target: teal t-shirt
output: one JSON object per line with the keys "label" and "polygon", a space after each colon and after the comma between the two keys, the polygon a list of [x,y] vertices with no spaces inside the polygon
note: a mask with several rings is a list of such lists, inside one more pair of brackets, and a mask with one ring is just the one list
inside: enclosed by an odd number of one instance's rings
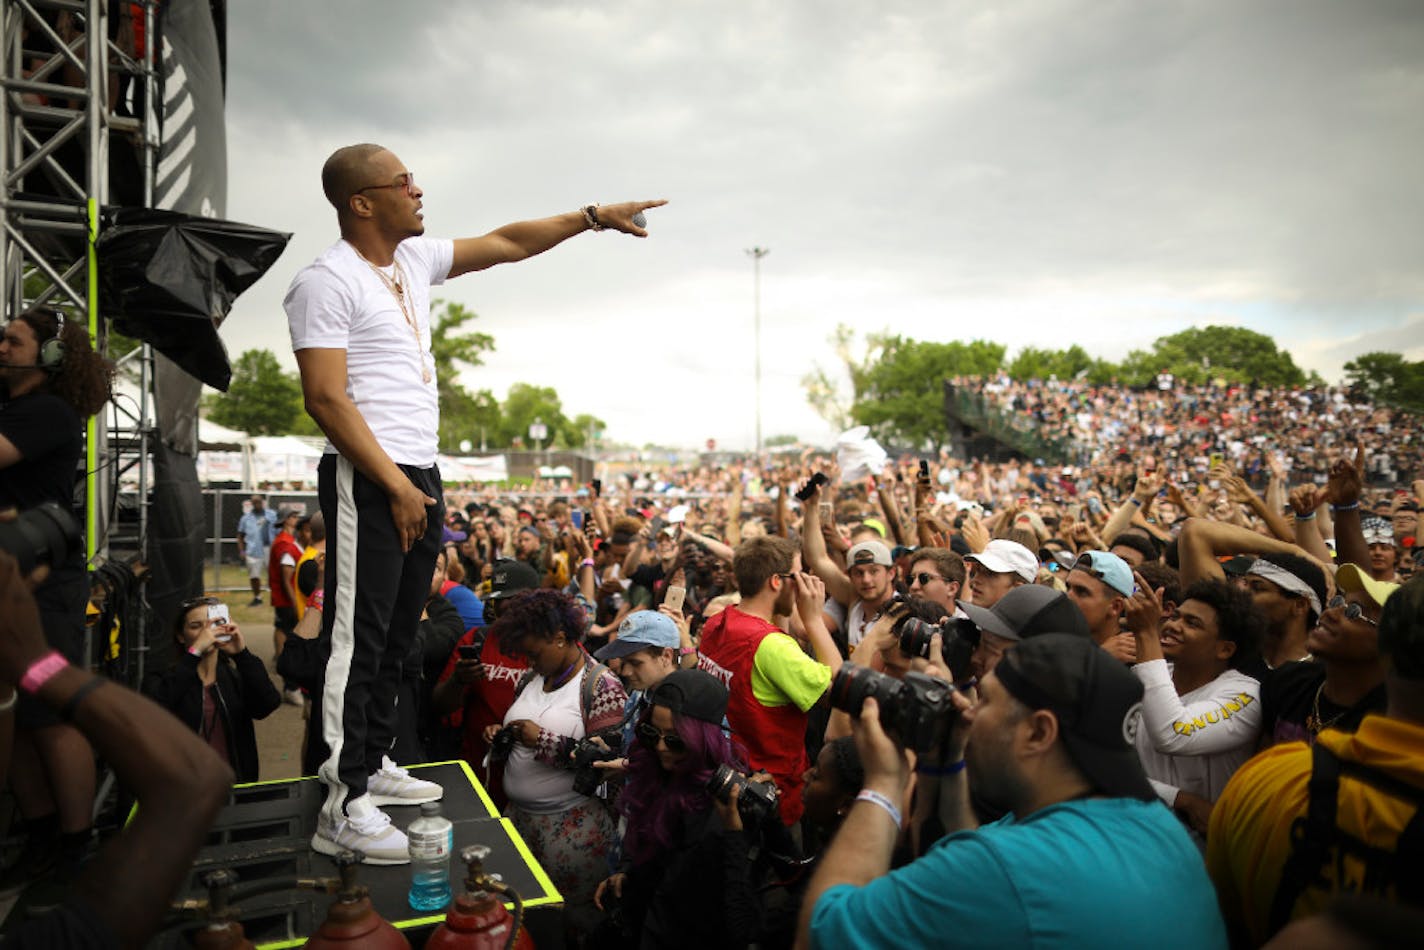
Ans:
{"label": "teal t-shirt", "polygon": [[815,905],[811,921],[812,945],[818,948],[914,947],[1011,948],[1151,947],[1155,950],[1226,948],[1227,938],[1215,895],[1200,853],[1178,820],[1161,803],[1122,799],[1086,799],[1057,804],[1017,822],[1012,815],[978,829],[946,836],[916,861],[862,887],[840,886],[828,890]]}

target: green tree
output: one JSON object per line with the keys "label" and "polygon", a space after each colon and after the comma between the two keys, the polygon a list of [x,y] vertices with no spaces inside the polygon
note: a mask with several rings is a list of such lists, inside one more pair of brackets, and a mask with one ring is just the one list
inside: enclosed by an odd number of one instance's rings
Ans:
{"label": "green tree", "polygon": [[1004,362],[1005,346],[985,341],[920,342],[895,335],[878,334],[871,338],[872,349],[858,376],[852,417],[858,423],[870,426],[877,438],[895,445],[920,448],[942,442],[945,433],[943,380],[957,376],[987,376],[997,372]]}
{"label": "green tree", "polygon": [[[829,339],[840,364],[839,370],[829,370],[816,362],[811,372],[802,377],[802,383],[808,402],[816,413],[839,432],[851,427],[852,422],[852,409],[857,389],[857,380],[863,379],[869,358],[869,351],[858,359],[852,352],[855,340],[855,330],[844,324],[838,324]],[[843,371],[850,383],[850,392],[846,389],[839,377],[839,371]]]}
{"label": "green tree", "polygon": [[590,436],[593,440],[593,445],[597,445],[607,427],[606,421],[587,413],[581,413],[572,419],[564,431],[562,440],[563,444],[570,448],[590,448]]}
{"label": "green tree", "polygon": [[473,447],[492,444],[501,445],[501,408],[499,402],[490,390],[481,390],[472,394],[457,385],[448,397],[442,398],[439,437],[441,449],[452,454],[462,452],[461,443],[468,440]]}
{"label": "green tree", "polygon": [[538,447],[548,448],[559,440],[561,435],[566,435],[571,422],[563,412],[560,398],[553,387],[543,387],[521,382],[512,385],[501,408],[499,427],[501,445],[513,445],[516,439],[530,448],[537,447],[530,441],[529,428],[537,420],[542,422],[548,430],[548,435]]}
{"label": "green tree", "polygon": [[436,372],[440,413],[439,444],[443,452],[456,452],[461,441],[467,439],[477,443],[480,427],[492,433],[498,428],[499,406],[488,391],[473,395],[459,383],[459,374],[462,368],[473,368],[483,364],[483,355],[495,349],[493,337],[487,334],[462,329],[479,315],[460,304],[437,299],[432,301],[431,322],[431,352]]}
{"label": "green tree", "polygon": [[1139,350],[1130,353],[1120,368],[1124,383],[1146,386],[1162,370],[1170,372],[1181,381],[1193,384],[1205,383],[1215,379],[1272,386],[1304,385],[1308,380],[1287,351],[1278,349],[1272,337],[1244,328],[1213,325],[1189,329],[1156,340],[1150,353]]}
{"label": "green tree", "polygon": [[1424,411],[1424,361],[1408,361],[1399,353],[1377,351],[1360,355],[1344,365],[1346,381],[1364,392],[1374,401],[1415,411]]}
{"label": "green tree", "polygon": [[227,393],[212,393],[205,397],[208,418],[218,424],[256,435],[283,435],[302,428],[302,420],[311,423],[304,410],[300,380],[296,373],[283,371],[274,354],[268,349],[254,349],[243,352],[234,364],[231,384]]}
{"label": "green tree", "polygon": [[1064,380],[1082,377],[1092,382],[1107,382],[1116,374],[1117,368],[1114,364],[1092,357],[1077,343],[1064,350],[1054,350],[1028,346],[1019,351],[1004,369],[1014,380],[1046,379],[1053,377]]}

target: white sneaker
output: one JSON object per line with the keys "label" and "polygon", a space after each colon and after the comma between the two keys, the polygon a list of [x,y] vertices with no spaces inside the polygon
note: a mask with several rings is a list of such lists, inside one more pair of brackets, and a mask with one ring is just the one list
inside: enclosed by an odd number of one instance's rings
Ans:
{"label": "white sneaker", "polygon": [[346,814],[333,820],[324,807],[319,814],[316,832],[312,840],[312,849],[318,853],[335,856],[344,851],[358,852],[364,856],[363,863],[374,865],[391,865],[408,864],[410,860],[407,836],[393,825],[390,818],[376,808],[368,795],[350,801],[346,807]]}
{"label": "white sneaker", "polygon": [[374,805],[417,805],[442,799],[443,788],[435,783],[411,777],[406,770],[399,767],[388,757],[383,757],[382,768],[368,777],[367,792]]}
{"label": "white sneaker", "polygon": [[304,698],[300,689],[293,688],[284,692],[283,699],[286,704],[292,705],[300,707],[304,705]]}

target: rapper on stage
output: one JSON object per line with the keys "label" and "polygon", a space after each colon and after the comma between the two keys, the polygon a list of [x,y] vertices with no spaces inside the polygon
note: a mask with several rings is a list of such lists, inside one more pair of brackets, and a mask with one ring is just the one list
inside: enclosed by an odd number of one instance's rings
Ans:
{"label": "rapper on stage", "polygon": [[320,853],[361,850],[369,863],[407,863],[407,838],[378,807],[383,804],[413,804],[440,798],[442,788],[409,775],[388,757],[396,725],[395,700],[402,664],[417,626],[441,539],[444,503],[437,465],[438,401],[429,319],[431,288],[452,277],[535,256],[584,231],[608,229],[646,238],[642,212],[666,202],[645,201],[586,207],[560,215],[508,224],[480,237],[450,240],[424,237],[422,190],[411,170],[390,150],[368,143],[339,148],[322,167],[322,189],[336,211],[341,238],[295,276],[284,301],[307,410],[329,439],[319,467],[319,501],[328,532],[322,639],[330,648],[321,697],[322,737],[329,750],[317,773],[328,789],[312,845]]}

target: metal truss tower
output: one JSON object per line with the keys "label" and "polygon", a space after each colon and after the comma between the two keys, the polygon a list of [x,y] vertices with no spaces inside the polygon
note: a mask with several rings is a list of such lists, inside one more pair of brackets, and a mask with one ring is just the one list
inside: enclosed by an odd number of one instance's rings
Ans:
{"label": "metal truss tower", "polygon": [[[87,324],[96,349],[119,359],[121,395],[88,423],[84,528],[91,565],[109,557],[111,545],[140,552],[146,539],[151,476],[153,357],[147,344],[119,355],[111,345],[107,319],[100,313],[96,248],[102,207],[111,203],[111,149],[128,150],[126,193],[151,207],[159,138],[157,81],[154,65],[155,14],[153,1],[119,2],[120,22],[110,23],[108,0],[0,0],[0,220],[0,292],[7,315],[34,304],[53,305]],[[117,518],[120,481],[136,492],[136,520]],[[135,36],[142,37],[142,55],[136,54]]]}

